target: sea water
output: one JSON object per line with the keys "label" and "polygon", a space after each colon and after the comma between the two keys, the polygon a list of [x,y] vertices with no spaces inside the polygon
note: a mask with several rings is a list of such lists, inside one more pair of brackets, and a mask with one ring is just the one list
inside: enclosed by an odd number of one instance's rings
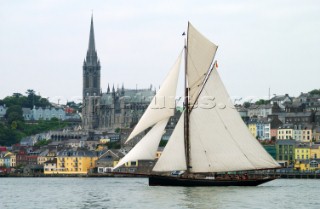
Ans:
{"label": "sea water", "polygon": [[88,209],[94,208],[98,209],[109,208],[146,208],[150,209],[157,208],[165,209],[170,208],[193,208],[197,209],[206,208],[244,208],[248,209],[271,208],[309,208],[320,209],[320,180],[296,179],[278,179],[256,187],[195,187],[191,188],[185,187],[149,187],[147,178],[0,178],[0,209],[8,209],[15,208],[32,209]]}

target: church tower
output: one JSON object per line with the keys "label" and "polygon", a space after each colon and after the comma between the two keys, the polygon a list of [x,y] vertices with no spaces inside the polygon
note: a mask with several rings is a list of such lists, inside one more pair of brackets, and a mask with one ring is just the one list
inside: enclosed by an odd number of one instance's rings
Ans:
{"label": "church tower", "polygon": [[95,46],[94,28],[93,23],[93,15],[91,18],[90,32],[89,39],[89,43],[87,52],[86,57],[83,63],[83,97],[82,120],[83,128],[87,130],[94,129],[98,128],[98,115],[100,99],[101,94],[100,81],[100,62],[98,58]]}

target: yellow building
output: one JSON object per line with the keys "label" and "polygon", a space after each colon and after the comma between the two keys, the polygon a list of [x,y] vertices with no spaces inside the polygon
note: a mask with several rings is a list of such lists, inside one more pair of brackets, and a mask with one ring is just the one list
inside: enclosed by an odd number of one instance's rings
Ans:
{"label": "yellow building", "polygon": [[4,158],[0,156],[0,167],[4,166]]}
{"label": "yellow building", "polygon": [[293,130],[292,126],[288,125],[286,126],[282,126],[278,128],[277,133],[277,138],[280,140],[289,139],[293,139]]}
{"label": "yellow building", "polygon": [[130,161],[125,163],[125,167],[136,167],[140,164],[139,163],[138,161]]}
{"label": "yellow building", "polygon": [[108,138],[103,138],[99,140],[100,144],[105,144],[110,142],[110,139]]}
{"label": "yellow building", "polygon": [[249,123],[248,126],[250,132],[256,139],[257,135],[257,130],[256,123]]}
{"label": "yellow building", "polygon": [[6,152],[3,156],[1,161],[3,167],[4,166],[11,167],[15,167],[16,165],[16,154],[15,154],[11,152]]}
{"label": "yellow building", "polygon": [[10,157],[10,167],[16,167],[16,154],[11,154]]}
{"label": "yellow building", "polygon": [[312,159],[316,159],[320,158],[320,145],[318,144],[314,145],[312,145],[310,151],[310,158]]}
{"label": "yellow building", "polygon": [[295,169],[302,171],[312,171],[319,170],[320,168],[320,159],[309,159],[311,160],[306,160],[296,161],[295,165]]}
{"label": "yellow building", "polygon": [[88,174],[90,170],[94,168],[96,164],[96,160],[98,159],[96,152],[90,151],[84,151],[80,150],[76,151],[70,150],[63,150],[65,151],[58,152],[57,155],[57,167],[56,171],[44,171],[44,174]]}
{"label": "yellow building", "polygon": [[5,154],[6,153],[2,152],[0,154],[0,167],[4,166],[4,158]]}
{"label": "yellow building", "polygon": [[295,150],[295,159],[296,161],[303,160],[307,160],[309,159],[311,155],[311,151],[310,146],[308,143],[303,143],[296,145]]}
{"label": "yellow building", "polygon": [[56,156],[56,152],[54,151],[45,150],[44,152],[40,153],[38,157],[37,158],[37,164],[41,165],[45,164],[43,163],[50,160],[53,160]]}

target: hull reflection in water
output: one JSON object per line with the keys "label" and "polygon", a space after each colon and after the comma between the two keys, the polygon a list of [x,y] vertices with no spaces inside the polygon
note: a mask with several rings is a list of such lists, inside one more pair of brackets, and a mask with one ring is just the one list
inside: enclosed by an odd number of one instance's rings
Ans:
{"label": "hull reflection in water", "polygon": [[276,178],[271,178],[255,179],[235,180],[213,179],[195,179],[179,177],[161,176],[155,175],[149,177],[149,186],[184,186],[188,187],[203,186],[257,186],[264,183],[274,180]]}

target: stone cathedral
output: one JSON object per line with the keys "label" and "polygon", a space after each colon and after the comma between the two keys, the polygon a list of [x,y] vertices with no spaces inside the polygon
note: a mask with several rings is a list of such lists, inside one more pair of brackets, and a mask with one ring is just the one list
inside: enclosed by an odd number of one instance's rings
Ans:
{"label": "stone cathedral", "polygon": [[90,33],[89,38],[89,44],[86,57],[83,63],[83,96],[82,119],[82,125],[85,130],[89,130],[112,131],[117,128],[131,128],[136,124],[148,106],[156,92],[151,87],[147,89],[125,89],[123,83],[121,88],[115,88],[113,85],[111,90],[109,84],[108,84],[106,93],[102,93],[100,84],[101,76],[101,68],[100,63],[95,46],[94,28],[93,23],[93,18],[91,17]]}

